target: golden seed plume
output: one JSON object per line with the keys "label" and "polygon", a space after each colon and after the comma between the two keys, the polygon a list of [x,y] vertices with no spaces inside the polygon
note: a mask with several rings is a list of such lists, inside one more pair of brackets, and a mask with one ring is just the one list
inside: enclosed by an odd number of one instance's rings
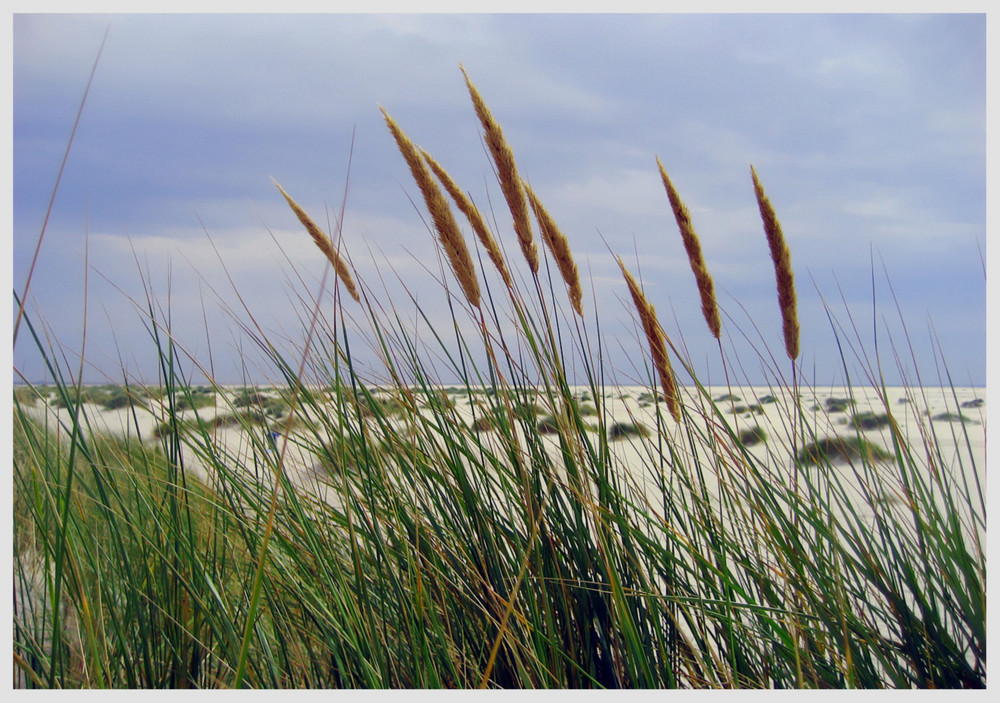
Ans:
{"label": "golden seed plume", "polygon": [[472,260],[458,225],[444,196],[433,179],[416,146],[402,131],[394,120],[382,109],[385,120],[399,148],[424,199],[441,243],[454,273],[468,302],[475,307],[480,306],[480,291]]}
{"label": "golden seed plume", "polygon": [[299,220],[307,230],[316,245],[332,265],[338,277],[354,300],[360,303],[360,297],[349,269],[327,235],[315,223],[309,216],[287,193],[276,181],[275,184]]}
{"label": "golden seed plume", "polygon": [[703,315],[713,336],[719,340],[721,333],[721,323],[714,290],[713,280],[704,261],[699,239],[692,224],[689,211],[680,199],[661,162],[657,156],[657,162],[662,180],[667,192],[668,196],[699,291]]}
{"label": "golden seed plume", "polygon": [[513,291],[513,283],[500,249],[479,210],[467,195],[460,190],[455,182],[439,163],[429,154],[425,151],[421,150],[424,159],[451,197],[459,209],[463,212],[502,278],[504,283],[509,290]]}
{"label": "golden seed plume", "polygon": [[645,297],[637,283],[626,268],[622,260],[618,256],[618,263],[627,283],[631,295],[636,308],[639,313],[641,323],[649,344],[654,366],[660,379],[668,409],[676,422],[680,422],[680,400],[673,372],[668,358],[662,330],[656,317],[655,310]]}
{"label": "golden seed plume", "polygon": [[755,193],[775,270],[777,291],[783,324],[783,333],[786,351],[789,358],[793,360],[799,355],[799,324],[797,315],[796,296],[789,249],[784,239],[780,224],[760,182],[754,167],[750,165]]}
{"label": "golden seed plume", "polygon": [[572,305],[577,314],[582,318],[582,291],[579,279],[578,271],[566,238],[528,184],[523,182],[524,189],[539,226],[542,238],[552,255],[567,287],[569,297]]}
{"label": "golden seed plume", "polygon": [[498,179],[509,209],[512,215],[514,228],[522,251],[534,276],[538,274],[538,256],[530,224],[527,205],[514,159],[513,153],[503,136],[500,126],[495,120],[463,67],[461,69],[477,115],[483,127],[486,144],[497,169]]}

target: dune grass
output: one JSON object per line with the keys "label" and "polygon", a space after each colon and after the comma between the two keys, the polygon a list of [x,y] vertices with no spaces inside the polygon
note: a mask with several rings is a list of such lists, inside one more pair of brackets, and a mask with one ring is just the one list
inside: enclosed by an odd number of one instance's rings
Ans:
{"label": "dune grass", "polygon": [[[315,324],[294,358],[258,337],[282,383],[280,416],[263,412],[272,397],[254,392],[225,397],[217,415],[203,415],[187,378],[201,364],[176,345],[154,304],[146,321],[163,376],[155,393],[164,430],[146,438],[102,435],[78,381],[26,310],[22,323],[48,366],[61,420],[39,413],[28,390],[14,397],[15,685],[35,687],[684,688],[783,688],[982,687],[986,685],[985,500],[966,424],[947,425],[957,440],[957,455],[944,457],[932,424],[914,441],[897,421],[876,363],[863,363],[867,379],[883,400],[885,451],[836,451],[837,446],[868,448],[856,427],[839,444],[828,441],[829,424],[798,406],[809,393],[775,367],[768,405],[784,431],[749,449],[754,432],[732,412],[734,394],[715,399],[662,328],[640,285],[618,258],[642,338],[635,340],[636,355],[647,354],[644,419],[613,417],[608,405],[622,393],[607,383],[598,323],[583,310],[568,262],[553,262],[566,288],[552,286],[532,238],[529,213],[548,218],[536,194],[525,194],[508,145],[479,93],[465,76],[528,269],[519,280],[513,262],[493,263],[498,280],[474,267],[442,193],[433,194],[428,158],[386,114],[386,120],[433,213],[434,233],[460,286],[446,296],[454,325],[436,330],[416,300],[381,303],[302,208],[281,191],[351,295],[337,299],[332,322],[306,311]],[[799,340],[789,253],[755,170],[752,180],[775,264],[786,362],[795,369]],[[355,364],[353,319],[382,359],[378,370]],[[694,270],[712,336],[726,333],[716,322],[700,249]],[[240,442],[225,441],[219,420],[232,418]],[[419,316],[421,334],[405,322],[412,307]],[[680,368],[694,381],[678,386],[673,368]],[[564,236],[548,255],[569,255]],[[130,398],[147,391],[129,383]],[[556,236],[548,219],[539,230]]]}

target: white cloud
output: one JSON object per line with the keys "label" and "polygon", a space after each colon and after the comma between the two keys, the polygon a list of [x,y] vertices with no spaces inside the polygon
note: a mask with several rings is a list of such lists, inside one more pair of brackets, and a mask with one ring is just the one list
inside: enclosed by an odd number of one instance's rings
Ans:
{"label": "white cloud", "polygon": [[[362,279],[381,291],[380,273],[394,294],[409,286],[424,299],[439,299],[437,254],[406,168],[386,133],[376,106],[380,103],[486,207],[486,179],[507,251],[521,262],[458,67],[462,61],[505,129],[524,172],[570,239],[574,252],[599,278],[617,280],[612,253],[638,254],[649,280],[669,298],[690,289],[690,273],[654,163],[658,153],[690,209],[717,285],[738,295],[773,282],[748,174],[755,163],[793,245],[793,262],[804,267],[867,268],[869,244],[920,256],[919,247],[932,244],[936,257],[947,261],[949,237],[974,237],[986,221],[981,211],[985,121],[974,24],[945,17],[762,15],[551,16],[461,15],[200,16],[196,17],[116,16],[54,216],[60,225],[77,216],[76,233],[53,236],[48,244],[63,254],[78,247],[84,211],[91,219],[93,260],[111,271],[132,265],[127,230],[153,266],[190,261],[212,282],[220,279],[216,255],[191,213],[201,215],[230,271],[249,297],[280,310],[299,269],[315,284],[323,262],[267,180],[274,174],[318,221],[339,205],[350,134],[358,128],[344,237]],[[49,127],[54,108],[72,116],[107,17],[54,15],[23,18],[15,22],[15,100],[24,119],[15,133],[15,155],[33,174],[19,185],[18,223],[41,221],[40,164],[53,156],[30,145],[65,142],[65,131]],[[415,212],[399,185],[418,202]]]}

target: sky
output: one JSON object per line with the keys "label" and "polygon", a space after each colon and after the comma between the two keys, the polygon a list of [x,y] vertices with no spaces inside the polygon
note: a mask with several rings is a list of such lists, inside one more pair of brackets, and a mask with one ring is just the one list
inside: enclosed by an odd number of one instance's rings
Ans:
{"label": "sky", "polygon": [[[633,384],[644,350],[616,255],[639,277],[670,339],[683,345],[703,381],[723,383],[718,347],[701,318],[697,289],[655,162],[658,156],[692,215],[723,313],[723,344],[749,382],[767,382],[766,365],[786,369],[774,275],[749,174],[753,164],[782,223],[797,281],[802,377],[818,385],[844,382],[834,325],[839,324],[851,375],[854,345],[863,347],[873,363],[876,345],[887,381],[938,385],[945,364],[957,385],[986,385],[986,62],[986,14],[568,14],[16,14],[12,16],[12,285],[22,292],[70,133],[105,31],[107,36],[49,218],[27,299],[27,313],[74,374],[84,347],[86,381],[157,380],[156,349],[143,318],[148,295],[170,320],[177,342],[221,383],[279,380],[240,327],[251,321],[276,339],[303,340],[311,308],[302,302],[319,294],[327,266],[273,184],[275,180],[322,225],[334,221],[344,202],[342,244],[365,288],[412,320],[412,294],[438,329],[451,325],[440,277],[458,294],[451,272],[440,267],[425,208],[379,112],[381,106],[485,208],[493,203],[498,236],[519,276],[527,275],[459,68],[463,65],[504,130],[521,171],[568,239],[583,282],[585,324],[606,342],[606,363]],[[23,324],[13,350],[14,379],[41,382],[48,375]],[[365,341],[365,316],[347,299],[358,361],[378,366]],[[203,380],[194,362],[183,365],[194,383]],[[569,310],[557,278],[554,298]],[[487,268],[479,273],[495,287],[498,278]],[[332,312],[328,291],[320,309]]]}

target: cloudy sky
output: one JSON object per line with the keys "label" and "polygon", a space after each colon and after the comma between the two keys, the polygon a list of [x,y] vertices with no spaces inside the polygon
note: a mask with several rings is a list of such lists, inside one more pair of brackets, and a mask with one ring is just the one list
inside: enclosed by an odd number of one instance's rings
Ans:
{"label": "cloudy sky", "polygon": [[[29,292],[28,311],[70,361],[80,349],[85,313],[89,380],[128,373],[156,382],[154,348],[143,324],[144,284],[170,316],[180,342],[223,382],[239,382],[253,344],[239,329],[250,316],[276,338],[302,339],[303,297],[319,293],[325,263],[271,182],[275,178],[319,223],[333,220],[348,187],[342,241],[364,286],[412,319],[411,291],[436,324],[449,324],[435,248],[417,192],[379,113],[380,105],[485,208],[493,202],[501,241],[521,275],[526,273],[458,66],[463,64],[504,129],[522,172],[566,234],[583,277],[587,325],[600,321],[611,365],[630,373],[641,350],[615,253],[641,278],[669,336],[682,342],[707,380],[722,382],[717,349],[701,318],[695,283],[655,165],[658,155],[691,211],[724,313],[723,338],[752,382],[764,380],[756,353],[765,341],[781,360],[780,323],[773,273],[749,176],[753,163],[782,222],[798,284],[803,375],[819,384],[841,382],[840,360],[824,300],[853,338],[852,321],[870,354],[875,329],[889,382],[898,382],[890,340],[912,369],[900,316],[906,325],[924,384],[937,384],[939,351],[958,385],[986,383],[986,20],[984,15],[564,14],[22,15],[13,16],[13,288],[22,291],[72,124],[105,31],[106,42],[58,192]],[[36,382],[46,376],[24,328],[13,352],[15,371]],[[248,360],[255,381],[278,378],[276,371]]]}

